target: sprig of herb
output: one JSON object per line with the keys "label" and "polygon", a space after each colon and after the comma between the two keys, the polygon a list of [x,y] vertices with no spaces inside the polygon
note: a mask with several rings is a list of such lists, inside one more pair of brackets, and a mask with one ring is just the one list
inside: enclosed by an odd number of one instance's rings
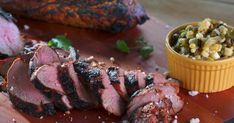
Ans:
{"label": "sprig of herb", "polygon": [[[139,37],[136,41],[136,43],[140,46],[136,49],[139,49],[139,52],[143,59],[144,58],[148,58],[150,55],[154,50],[153,46],[148,44],[148,42],[143,38],[145,37]],[[130,49],[127,44],[124,40],[117,40],[116,44],[116,48],[120,51],[124,53],[129,53],[130,51]]]}
{"label": "sprig of herb", "polygon": [[117,40],[116,44],[116,48],[120,51],[124,53],[129,53],[130,51],[130,50],[127,44],[124,40]]}
{"label": "sprig of herb", "polygon": [[143,38],[145,37],[139,37],[136,42],[141,46],[140,51],[140,55],[144,58],[148,58],[150,55],[154,50],[153,46],[148,44],[148,42]]}
{"label": "sprig of herb", "polygon": [[68,49],[72,46],[71,42],[66,36],[62,35],[60,35],[56,36],[56,37],[51,39],[48,43],[48,46],[53,47],[61,48],[66,50],[70,50]]}

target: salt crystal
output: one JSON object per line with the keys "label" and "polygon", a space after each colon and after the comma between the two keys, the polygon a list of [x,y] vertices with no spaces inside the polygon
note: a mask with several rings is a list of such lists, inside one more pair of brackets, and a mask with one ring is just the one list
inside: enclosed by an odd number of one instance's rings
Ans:
{"label": "salt crystal", "polygon": [[89,57],[85,60],[90,61],[94,59],[94,56],[91,56]]}
{"label": "salt crystal", "polygon": [[115,61],[114,57],[110,57],[110,61],[113,63]]}
{"label": "salt crystal", "polygon": [[31,29],[30,28],[28,25],[24,25],[24,29],[27,30]]}
{"label": "salt crystal", "polygon": [[98,116],[98,119],[101,119],[101,116]]}
{"label": "salt crystal", "polygon": [[209,95],[207,94],[204,96],[207,98],[209,98]]}
{"label": "salt crystal", "polygon": [[166,25],[165,28],[168,29],[170,28],[170,25]]}
{"label": "salt crystal", "polygon": [[14,87],[12,85],[10,88],[10,91],[13,91],[14,89]]}
{"label": "salt crystal", "polygon": [[43,119],[45,117],[41,116],[40,119]]}
{"label": "salt crystal", "polygon": [[199,94],[199,92],[197,91],[190,91],[187,93],[191,96],[195,96]]}
{"label": "salt crystal", "polygon": [[191,120],[190,118],[190,123],[200,123],[200,119],[198,118],[192,118]]}

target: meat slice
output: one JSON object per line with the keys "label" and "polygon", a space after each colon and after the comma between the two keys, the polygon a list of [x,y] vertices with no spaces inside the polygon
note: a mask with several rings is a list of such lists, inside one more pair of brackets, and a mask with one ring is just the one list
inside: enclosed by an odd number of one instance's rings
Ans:
{"label": "meat slice", "polygon": [[109,77],[109,79],[112,85],[121,97],[126,101],[130,100],[129,99],[128,95],[124,82],[124,70],[120,68],[112,66],[113,67],[109,67],[107,70],[107,73]]}
{"label": "meat slice", "polygon": [[124,112],[125,104],[124,100],[118,94],[112,85],[107,74],[105,70],[95,67],[90,66],[90,63],[84,60],[79,60],[74,64],[75,68],[75,69],[80,77],[81,82],[87,87],[88,87],[89,91],[92,92],[92,93],[95,98],[108,112],[113,114],[117,116],[121,116]]}
{"label": "meat slice", "polygon": [[7,74],[8,88],[8,90],[11,102],[15,105],[14,106],[24,112],[34,116],[38,117],[46,115],[51,115],[55,114],[55,110],[53,105],[50,101],[49,99],[39,92],[40,91],[36,89],[30,80],[30,76],[28,74],[28,70],[29,70],[27,62],[22,61],[20,58],[19,58],[14,61]]}
{"label": "meat slice", "polygon": [[87,90],[87,91],[92,92],[91,95],[92,100],[94,100],[94,102],[98,107],[101,101],[101,100],[98,93],[98,89],[100,88],[104,88],[101,82],[100,73],[100,69],[96,67],[91,67],[90,62],[86,60],[82,59],[80,59],[75,62],[74,63],[74,67],[75,71],[77,74],[79,79],[84,86]]}
{"label": "meat slice", "polygon": [[70,61],[75,61],[79,59],[79,55],[77,50],[73,47],[71,47],[70,46],[69,51],[59,48],[55,48],[55,50],[59,57],[61,62],[64,63]]}
{"label": "meat slice", "polygon": [[169,81],[165,78],[166,77],[161,74],[162,73],[157,72],[153,72],[155,73],[149,73],[145,78],[145,82],[146,86],[152,84],[158,84],[163,83]]}
{"label": "meat slice", "polygon": [[108,112],[113,114],[117,116],[121,116],[125,111],[125,103],[124,101],[116,91],[113,86],[112,86],[108,76],[106,72],[103,70],[101,70],[101,73],[102,83],[104,87],[104,89],[100,89],[99,92],[100,97],[101,95],[102,105]]}
{"label": "meat slice", "polygon": [[87,92],[81,83],[78,79],[77,74],[74,69],[73,64],[72,62],[66,62],[68,63],[64,63],[59,69],[59,79],[62,86],[67,95],[69,100],[71,101],[73,106],[76,108],[80,109],[89,108],[93,103],[94,102],[89,94],[89,92]]}
{"label": "meat slice", "polygon": [[146,81],[145,80],[146,76],[145,72],[142,72],[138,70],[137,72],[137,76],[138,82],[139,85],[138,85],[140,89],[143,88],[147,87],[146,86]]}
{"label": "meat slice", "polygon": [[59,63],[55,63],[48,65],[44,65],[40,67],[35,71],[33,73],[31,77],[31,79],[35,87],[39,90],[45,95],[49,98],[50,98],[57,108],[63,111],[67,111],[71,109],[72,109],[72,107],[61,85],[60,84],[58,69]]}
{"label": "meat slice", "polygon": [[29,65],[30,70],[30,74],[32,74],[34,70],[35,70],[39,67],[46,64],[56,63],[60,63],[60,59],[58,55],[55,51],[55,50],[47,46],[43,45],[44,46],[40,46],[35,52],[34,55],[31,59]]}
{"label": "meat slice", "polygon": [[125,83],[124,83],[129,97],[131,97],[134,92],[140,89],[139,87],[137,73],[136,71],[125,71],[124,76]]}
{"label": "meat slice", "polygon": [[159,108],[155,102],[150,102],[148,103],[147,103],[137,109],[133,112],[132,113],[130,117],[128,118],[130,123],[162,123],[160,122],[165,123],[170,123],[172,120],[172,116],[168,113],[169,109],[165,108]]}
{"label": "meat slice", "polygon": [[155,84],[153,84],[147,87],[136,92],[133,96],[128,106],[128,114],[129,114],[145,103],[154,102],[160,107],[164,107],[165,109],[165,104],[164,106],[165,101],[169,102],[171,104],[170,109],[170,115],[173,115],[181,110],[183,106],[183,102],[177,94],[178,92],[178,85],[172,82],[167,82],[165,83],[153,85]]}
{"label": "meat slice", "polygon": [[13,23],[12,19],[12,15],[8,13],[4,12],[0,7],[0,51],[1,57],[5,57],[5,55],[3,54],[9,55],[9,56],[18,54],[22,51],[24,46],[24,42],[22,41],[20,36],[20,32],[17,26]]}

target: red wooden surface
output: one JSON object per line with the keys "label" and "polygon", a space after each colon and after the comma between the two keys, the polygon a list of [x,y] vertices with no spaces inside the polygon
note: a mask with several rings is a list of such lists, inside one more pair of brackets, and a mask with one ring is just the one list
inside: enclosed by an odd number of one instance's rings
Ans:
{"label": "red wooden surface", "polygon": [[[32,36],[37,39],[44,40],[48,40],[53,37],[59,34],[67,34],[69,38],[73,41],[73,45],[80,50],[81,56],[93,56],[100,61],[109,62],[109,57],[114,57],[117,64],[127,69],[135,69],[138,67],[147,72],[151,72],[156,70],[154,69],[160,66],[160,71],[164,72],[167,67],[164,45],[164,41],[167,33],[171,28],[162,22],[158,21],[156,18],[152,17],[150,21],[143,25],[123,33],[115,34],[108,33],[99,31],[95,31],[82,29],[55,24],[50,24],[42,22],[32,20],[24,19],[19,19],[17,24],[21,28],[22,32],[28,36]],[[182,122],[187,122],[192,118],[200,118],[201,122],[208,123],[217,123],[225,121],[234,117],[234,88],[221,92],[212,94],[208,94],[209,98],[206,98],[205,94],[200,94],[194,97],[189,96],[187,91],[182,88],[180,94],[185,101],[185,105],[183,109],[178,115],[178,121],[184,123]],[[86,111],[73,110],[70,115],[63,115],[63,113],[59,112],[54,116],[48,117],[41,119],[35,118],[14,110],[15,114],[11,116],[7,115],[7,108],[8,109],[13,110],[11,107],[9,102],[4,102],[0,99],[1,108],[5,109],[6,113],[0,110],[0,123],[7,121],[12,122],[13,117],[17,122],[26,122],[25,119],[29,122],[38,123],[56,123],[54,122],[63,123],[69,122],[78,123],[78,122],[85,123],[96,123],[104,121],[107,122],[116,122],[120,120],[120,118],[110,115],[102,109],[98,109]],[[142,60],[139,56],[138,51],[134,49],[134,46],[136,46],[135,40],[141,36],[142,36],[152,44],[154,45],[155,50],[153,54],[150,58],[146,60]],[[131,54],[125,54],[121,53],[115,49],[115,41],[119,39],[125,39],[132,49]],[[23,30],[23,25],[30,25],[30,29],[27,31]],[[2,98],[1,94],[0,98]]]}

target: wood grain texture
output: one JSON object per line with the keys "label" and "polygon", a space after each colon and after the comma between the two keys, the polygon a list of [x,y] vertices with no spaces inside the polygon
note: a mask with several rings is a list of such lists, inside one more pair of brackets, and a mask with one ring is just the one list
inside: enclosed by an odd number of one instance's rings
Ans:
{"label": "wood grain texture", "polygon": [[[114,57],[117,64],[126,69],[135,69],[138,67],[147,72],[154,72],[156,67],[160,66],[160,71],[166,71],[167,64],[165,54],[164,43],[166,35],[171,28],[164,23],[153,17],[150,18],[152,19],[145,24],[132,29],[127,32],[117,34],[113,34],[99,31],[82,29],[54,24],[45,23],[43,22],[25,19],[18,19],[18,25],[21,29],[23,34],[24,34],[29,38],[33,38],[47,41],[53,37],[59,34],[66,34],[73,41],[73,45],[80,50],[81,56],[93,56],[100,61],[110,63],[109,57]],[[192,118],[200,117],[201,123],[219,123],[227,120],[233,118],[234,114],[234,88],[219,93],[209,94],[209,98],[206,98],[205,94],[200,94],[194,97],[188,96],[188,91],[183,89],[181,90],[180,94],[185,101],[185,105],[182,111],[178,115],[178,121],[182,123],[187,122]],[[9,113],[14,110],[9,101],[7,103],[1,100],[1,94],[0,97],[0,102],[3,108],[10,109],[5,112],[0,112],[0,123],[7,121],[12,122],[12,118],[17,117],[22,117],[27,120],[22,120],[22,122],[43,123],[55,123],[56,121],[59,123],[75,123],[79,122],[86,123],[99,123],[103,121],[108,122],[116,122],[120,120],[120,118],[110,115],[102,109],[97,109],[85,111],[73,110],[70,115],[65,115],[61,112],[58,112],[55,116],[47,117],[40,119],[29,116],[23,113],[5,116],[7,115],[3,115]],[[135,40],[142,35],[147,40],[154,46],[155,50],[151,57],[147,60],[143,60],[139,55],[138,50],[132,49],[130,54],[124,54],[120,52],[115,49],[115,44],[116,40],[121,39],[126,40],[130,47],[133,48],[136,46]],[[26,24],[30,26],[30,29],[27,31],[23,30],[23,26]]]}
{"label": "wood grain texture", "polygon": [[211,18],[222,20],[227,23],[231,25],[234,25],[234,14],[233,16],[234,8],[234,1],[232,0],[141,0],[140,2],[144,5],[147,11],[158,18],[162,20],[170,25],[175,26],[179,25],[183,23],[198,21],[208,17]]}

